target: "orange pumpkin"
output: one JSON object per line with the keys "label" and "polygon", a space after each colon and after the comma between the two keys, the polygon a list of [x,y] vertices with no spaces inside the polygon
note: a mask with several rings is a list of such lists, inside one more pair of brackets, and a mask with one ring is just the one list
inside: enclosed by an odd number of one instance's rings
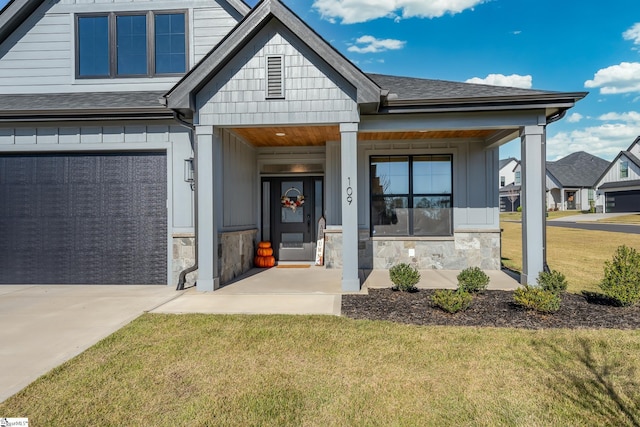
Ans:
{"label": "orange pumpkin", "polygon": [[273,254],[273,248],[258,248],[257,253],[258,256],[272,256]]}
{"label": "orange pumpkin", "polygon": [[271,242],[267,241],[262,241],[258,243],[258,248],[271,248]]}
{"label": "orange pumpkin", "polygon": [[275,264],[275,257],[271,256],[259,256],[255,257],[254,262],[255,266],[261,268],[266,268],[273,267]]}

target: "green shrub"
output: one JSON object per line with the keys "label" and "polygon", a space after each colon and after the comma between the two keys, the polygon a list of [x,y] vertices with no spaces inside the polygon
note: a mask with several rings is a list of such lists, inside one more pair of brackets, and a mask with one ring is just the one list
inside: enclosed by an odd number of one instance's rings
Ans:
{"label": "green shrub", "polygon": [[618,247],[613,257],[612,261],[606,261],[604,269],[604,278],[600,284],[600,287],[606,296],[616,301],[623,306],[637,305],[640,301],[640,254],[634,249],[623,245]]}
{"label": "green shrub", "polygon": [[490,280],[488,276],[478,267],[473,267],[462,270],[457,277],[459,290],[474,293],[480,292],[485,290]]}
{"label": "green shrub", "polygon": [[566,291],[568,284],[564,275],[558,271],[552,270],[549,272],[543,272],[539,273],[537,280],[538,285],[544,290],[550,291],[555,294],[559,294]]}
{"label": "green shrub", "polygon": [[460,289],[456,291],[452,290],[436,290],[431,298],[432,304],[449,313],[455,313],[462,310],[466,310],[470,306],[473,296],[469,293]]}
{"label": "green shrub", "polygon": [[415,290],[415,286],[420,280],[420,274],[415,267],[405,263],[401,263],[394,266],[389,269],[390,280],[394,285],[394,289],[402,291],[411,291]]}
{"label": "green shrub", "polygon": [[539,287],[525,286],[514,291],[514,299],[516,304],[529,310],[534,310],[543,313],[552,313],[558,311],[560,307],[560,296],[557,294]]}
{"label": "green shrub", "polygon": [[522,206],[518,206],[516,210],[518,212],[522,212]]}

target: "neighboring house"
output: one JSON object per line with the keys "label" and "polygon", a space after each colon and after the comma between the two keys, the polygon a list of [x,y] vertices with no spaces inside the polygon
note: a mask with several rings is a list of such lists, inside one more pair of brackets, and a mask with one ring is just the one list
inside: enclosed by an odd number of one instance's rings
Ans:
{"label": "neighboring house", "polygon": [[580,150],[553,162],[546,162],[547,174],[546,186],[548,190],[547,195],[547,208],[564,211],[569,210],[587,211],[595,206],[595,190],[597,180],[609,165],[608,161]]}
{"label": "neighboring house", "polygon": [[597,180],[597,191],[596,208],[601,212],[640,212],[640,137],[637,137],[628,149],[619,153]]}
{"label": "neighboring house", "polygon": [[503,212],[509,212],[516,211],[520,204],[520,186],[521,172],[519,167],[520,161],[512,157],[499,160],[499,177],[500,211]]}
{"label": "neighboring house", "polygon": [[[518,137],[522,141],[522,198],[528,207],[523,219],[523,283],[533,282],[544,266],[544,169],[546,125],[562,117],[585,93],[550,92],[363,73],[278,0],[262,0],[252,11],[240,0],[213,0],[100,2],[13,0],[0,13],[0,283],[175,283],[179,271],[193,263],[197,252],[198,290],[212,290],[251,267],[257,240],[271,240],[279,260],[313,260],[317,223],[322,215],[326,218],[326,267],[342,268],[342,290],[353,291],[360,289],[359,268],[385,269],[402,261],[424,268],[460,269],[470,266],[500,269],[499,197],[495,189],[499,164],[498,147]],[[296,210],[283,205],[297,202]]]}

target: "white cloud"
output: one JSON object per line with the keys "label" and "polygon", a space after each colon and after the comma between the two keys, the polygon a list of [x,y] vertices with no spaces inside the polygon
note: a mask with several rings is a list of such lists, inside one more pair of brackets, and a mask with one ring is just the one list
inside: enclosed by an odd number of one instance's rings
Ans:
{"label": "white cloud", "polygon": [[583,118],[583,117],[581,114],[577,113],[572,113],[568,118],[567,116],[567,121],[570,123],[576,123],[580,122]]}
{"label": "white cloud", "polygon": [[380,18],[387,17],[392,19],[417,17],[422,18],[433,18],[440,17],[448,13],[452,15],[474,7],[485,2],[487,0],[314,0],[313,8],[317,10],[324,19],[331,21],[339,20],[344,24],[361,23]]}
{"label": "white cloud", "polygon": [[588,80],[583,84],[588,88],[600,88],[600,94],[619,94],[633,92],[640,92],[640,63],[636,62],[631,63],[627,62],[622,63],[605,68],[600,70],[595,73],[593,80]]}
{"label": "white cloud", "polygon": [[640,113],[632,111],[623,113],[609,113],[599,116],[598,120],[606,123],[574,130],[569,132],[561,132],[549,138],[547,144],[547,158],[556,159],[577,151],[585,151],[611,161],[620,151],[626,149],[640,134]]}
{"label": "white cloud", "polygon": [[523,76],[515,74],[508,76],[501,74],[490,74],[485,78],[474,77],[465,81],[468,83],[483,84],[498,86],[505,86],[529,89],[532,87],[532,76],[530,75]]}
{"label": "white cloud", "polygon": [[349,46],[347,50],[351,52],[362,53],[377,53],[389,50],[395,50],[402,49],[407,42],[393,39],[378,39],[370,35],[366,35],[358,38],[355,42],[356,44]]}
{"label": "white cloud", "polygon": [[626,40],[632,40],[634,44],[639,45],[640,45],[640,23],[635,23],[633,26],[623,33],[623,38]]}

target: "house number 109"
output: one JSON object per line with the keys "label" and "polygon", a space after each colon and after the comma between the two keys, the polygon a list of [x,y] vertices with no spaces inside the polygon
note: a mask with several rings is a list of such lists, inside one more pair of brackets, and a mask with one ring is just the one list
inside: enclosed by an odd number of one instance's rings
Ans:
{"label": "house number 109", "polygon": [[349,205],[351,205],[353,200],[353,190],[351,186],[350,176],[349,178],[348,176],[348,186],[346,189],[347,198],[346,199]]}

